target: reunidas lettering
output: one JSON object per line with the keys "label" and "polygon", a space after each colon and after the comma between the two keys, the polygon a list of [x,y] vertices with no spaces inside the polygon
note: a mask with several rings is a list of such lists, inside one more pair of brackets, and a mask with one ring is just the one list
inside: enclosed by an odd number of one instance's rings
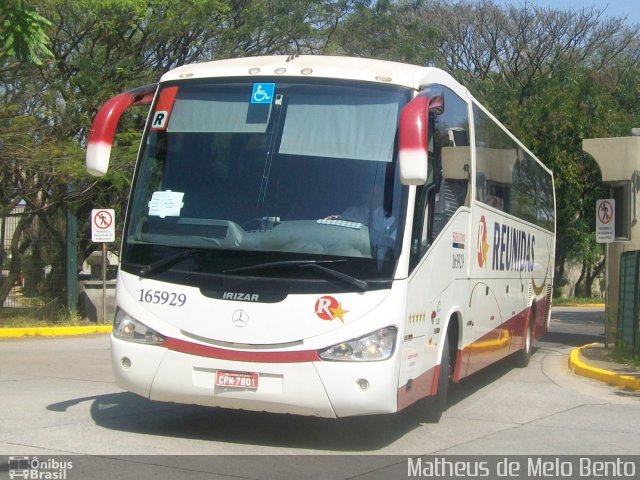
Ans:
{"label": "reunidas lettering", "polygon": [[494,233],[492,255],[492,269],[499,271],[532,272],[534,268],[535,258],[535,235],[504,224],[494,222]]}

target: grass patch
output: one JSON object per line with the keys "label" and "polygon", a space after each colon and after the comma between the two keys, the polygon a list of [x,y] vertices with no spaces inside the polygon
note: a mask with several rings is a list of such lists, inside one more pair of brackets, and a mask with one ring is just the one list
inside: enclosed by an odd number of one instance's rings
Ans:
{"label": "grass patch", "polygon": [[563,306],[586,305],[600,305],[604,304],[604,299],[600,298],[582,297],[563,297],[561,298],[554,298],[552,302],[553,306]]}
{"label": "grass patch", "polygon": [[43,327],[69,327],[87,325],[93,324],[84,320],[77,311],[69,311],[62,309],[50,318],[44,318],[32,312],[26,313],[20,309],[13,309],[5,311],[0,312],[0,328],[20,328]]}
{"label": "grass patch", "polygon": [[611,360],[616,362],[632,366],[636,368],[640,368],[640,357],[634,355],[626,346],[617,345],[613,349],[609,350],[608,355]]}

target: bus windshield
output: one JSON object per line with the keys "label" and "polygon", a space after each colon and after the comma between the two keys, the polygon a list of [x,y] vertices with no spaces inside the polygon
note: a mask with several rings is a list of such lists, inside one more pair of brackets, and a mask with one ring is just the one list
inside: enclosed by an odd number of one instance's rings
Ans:
{"label": "bus windshield", "polygon": [[[400,249],[406,188],[400,185],[396,165],[396,135],[398,115],[411,96],[409,89],[392,86],[340,81],[292,81],[280,78],[271,80],[198,81],[162,85],[151,117],[135,179],[123,249],[123,269],[133,272],[186,250],[203,250],[202,255],[183,255],[179,262],[166,262],[167,270],[215,275],[234,270],[238,276],[252,266],[277,261],[289,266],[295,261],[332,261],[331,269],[367,279],[392,279]],[[280,269],[251,270],[251,276],[282,276]],[[314,275],[314,269],[296,269],[296,276]]]}

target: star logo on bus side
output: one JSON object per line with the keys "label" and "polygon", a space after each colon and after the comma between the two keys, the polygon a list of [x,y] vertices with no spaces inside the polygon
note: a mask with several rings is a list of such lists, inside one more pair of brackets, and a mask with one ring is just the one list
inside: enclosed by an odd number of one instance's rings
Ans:
{"label": "star logo on bus side", "polygon": [[483,264],[486,263],[487,255],[489,249],[489,245],[486,240],[483,240],[482,245],[483,263]]}

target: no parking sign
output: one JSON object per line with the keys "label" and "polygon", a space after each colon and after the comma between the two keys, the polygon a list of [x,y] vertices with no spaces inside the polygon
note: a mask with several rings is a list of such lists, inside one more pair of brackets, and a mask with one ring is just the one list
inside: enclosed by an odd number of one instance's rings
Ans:
{"label": "no parking sign", "polygon": [[113,242],[115,241],[115,213],[113,209],[93,209],[91,215],[91,240],[98,243]]}

